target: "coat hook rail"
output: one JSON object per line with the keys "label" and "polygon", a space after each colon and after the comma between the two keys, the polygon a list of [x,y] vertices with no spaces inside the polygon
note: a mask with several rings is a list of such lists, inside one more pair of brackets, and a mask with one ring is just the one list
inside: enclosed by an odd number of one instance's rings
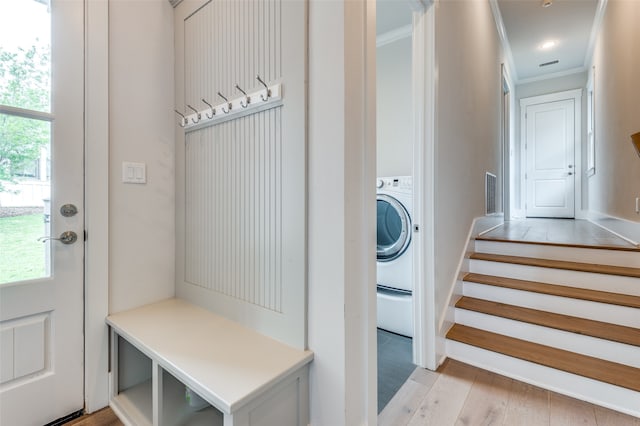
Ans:
{"label": "coat hook rail", "polygon": [[269,85],[258,76],[257,80],[263,87],[253,91],[246,91],[237,84],[234,86],[242,95],[235,98],[228,98],[220,92],[216,94],[225,101],[217,105],[213,105],[204,98],[199,99],[206,105],[206,108],[199,110],[190,105],[186,105],[193,113],[185,115],[176,110],[174,111],[181,117],[178,124],[188,132],[193,130],[212,125],[251,114],[283,105],[282,94],[282,84],[280,83]]}

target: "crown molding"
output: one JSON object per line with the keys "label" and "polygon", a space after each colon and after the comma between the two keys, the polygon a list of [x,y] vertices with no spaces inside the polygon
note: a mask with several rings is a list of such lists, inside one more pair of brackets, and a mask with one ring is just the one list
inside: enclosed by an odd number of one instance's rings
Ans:
{"label": "crown molding", "polygon": [[556,72],[534,77],[519,80],[517,84],[526,84],[546,80],[557,78],[580,73],[582,72],[586,72],[588,68],[584,67],[578,67],[570,69]]}
{"label": "crown molding", "polygon": [[603,20],[608,2],[608,0],[599,0],[598,3],[596,13],[595,15],[587,49],[585,53],[584,68],[589,69],[592,65],[593,58],[597,42],[598,35],[601,29]]}
{"label": "crown molding", "polygon": [[411,37],[413,30],[412,24],[406,25],[379,35],[376,38],[376,47],[380,47],[394,42],[402,39]]}
{"label": "crown molding", "polygon": [[506,61],[509,74],[513,80],[513,83],[519,83],[518,75],[509,41],[506,32],[503,19],[500,12],[497,0],[489,0],[497,31],[502,45],[503,51]]}

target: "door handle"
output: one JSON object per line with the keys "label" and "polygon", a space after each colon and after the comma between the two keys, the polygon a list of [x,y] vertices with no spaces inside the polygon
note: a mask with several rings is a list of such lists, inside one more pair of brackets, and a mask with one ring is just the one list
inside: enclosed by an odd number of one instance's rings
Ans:
{"label": "door handle", "polygon": [[51,240],[59,241],[65,245],[69,245],[75,243],[77,240],[77,234],[73,231],[66,231],[62,233],[61,233],[59,238],[55,238],[47,236],[45,236],[38,238],[38,241],[45,242]]}
{"label": "door handle", "polygon": [[570,176],[574,174],[572,172],[568,172],[569,177]]}

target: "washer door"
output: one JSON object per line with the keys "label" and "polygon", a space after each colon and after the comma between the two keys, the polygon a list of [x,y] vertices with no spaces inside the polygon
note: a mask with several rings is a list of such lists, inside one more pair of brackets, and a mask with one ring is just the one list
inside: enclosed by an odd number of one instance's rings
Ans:
{"label": "washer door", "polygon": [[410,218],[404,206],[395,198],[385,194],[377,194],[377,260],[383,262],[391,261],[402,255],[409,245],[411,235],[409,231],[410,225]]}

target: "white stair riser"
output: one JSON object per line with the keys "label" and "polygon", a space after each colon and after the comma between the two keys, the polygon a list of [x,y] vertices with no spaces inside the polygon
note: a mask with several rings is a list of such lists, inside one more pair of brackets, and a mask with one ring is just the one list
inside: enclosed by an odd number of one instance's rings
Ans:
{"label": "white stair riser", "polygon": [[640,328],[640,309],[595,302],[517,290],[469,282],[465,282],[463,286],[463,295],[476,298],[550,312],[632,327]]}
{"label": "white stair riser", "polygon": [[496,353],[455,341],[446,340],[447,357],[527,383],[572,397],[634,416],[640,417],[640,393],[627,389],[594,380],[515,358]]}
{"label": "white stair riser", "polygon": [[561,285],[631,295],[640,296],[640,279],[636,278],[568,270],[538,267],[531,266],[471,259],[469,263],[470,272],[489,275]]}
{"label": "white stair riser", "polygon": [[548,259],[617,266],[636,267],[640,268],[640,252],[566,247],[543,245],[500,242],[475,240],[475,251],[485,253]]}
{"label": "white stair riser", "polygon": [[625,344],[550,328],[467,310],[456,308],[456,323],[531,342],[618,363],[640,368],[640,347]]}

